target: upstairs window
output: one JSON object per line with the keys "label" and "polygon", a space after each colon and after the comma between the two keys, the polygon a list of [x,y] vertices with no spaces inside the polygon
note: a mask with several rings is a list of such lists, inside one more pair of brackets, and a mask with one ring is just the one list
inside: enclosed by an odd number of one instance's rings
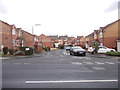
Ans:
{"label": "upstairs window", "polygon": [[103,37],[103,33],[101,31],[100,33],[100,38],[102,38]]}
{"label": "upstairs window", "polygon": [[89,39],[90,38],[86,37],[86,41],[89,41]]}
{"label": "upstairs window", "polygon": [[94,35],[94,39],[97,39],[97,35],[95,33]]}
{"label": "upstairs window", "polygon": [[12,29],[12,34],[15,35],[16,34],[16,30],[14,29]]}

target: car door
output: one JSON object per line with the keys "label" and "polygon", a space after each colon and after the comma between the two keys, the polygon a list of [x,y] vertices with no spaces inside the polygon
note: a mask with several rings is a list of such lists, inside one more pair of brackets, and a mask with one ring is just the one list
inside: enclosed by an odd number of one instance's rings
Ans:
{"label": "car door", "polygon": [[107,48],[105,47],[99,47],[98,53],[106,53],[107,52]]}

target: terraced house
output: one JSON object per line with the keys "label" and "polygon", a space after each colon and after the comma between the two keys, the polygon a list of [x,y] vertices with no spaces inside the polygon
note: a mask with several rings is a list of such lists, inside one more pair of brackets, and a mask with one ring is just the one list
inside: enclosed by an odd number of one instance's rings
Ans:
{"label": "terraced house", "polygon": [[53,46],[53,44],[51,38],[50,38],[47,36],[43,34],[42,34],[38,36],[39,41],[41,45],[45,47],[49,47],[52,48]]}

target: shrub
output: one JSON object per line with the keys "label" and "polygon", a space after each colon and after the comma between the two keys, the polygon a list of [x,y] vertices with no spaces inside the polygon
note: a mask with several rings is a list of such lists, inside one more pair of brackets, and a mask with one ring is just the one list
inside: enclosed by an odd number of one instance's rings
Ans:
{"label": "shrub", "polygon": [[120,52],[107,52],[106,55],[113,56],[120,56]]}
{"label": "shrub", "polygon": [[50,51],[50,47],[46,47],[45,50],[46,51]]}
{"label": "shrub", "polygon": [[25,55],[26,54],[22,51],[18,51],[13,54],[15,56],[21,55]]}
{"label": "shrub", "polygon": [[9,50],[8,51],[8,47],[4,47],[3,49],[3,53],[6,55],[7,54]]}
{"label": "shrub", "polygon": [[11,49],[9,49],[10,56],[11,54],[12,56],[15,52],[15,50]]}
{"label": "shrub", "polygon": [[[27,55],[32,55],[33,53],[33,48],[31,47],[19,47],[19,50],[24,52],[26,56]],[[27,51],[27,49],[28,49],[28,50]]]}
{"label": "shrub", "polygon": [[64,49],[64,45],[63,44],[59,44],[61,45],[58,45],[59,49]]}
{"label": "shrub", "polygon": [[9,49],[9,54],[12,55],[18,51],[17,49]]}

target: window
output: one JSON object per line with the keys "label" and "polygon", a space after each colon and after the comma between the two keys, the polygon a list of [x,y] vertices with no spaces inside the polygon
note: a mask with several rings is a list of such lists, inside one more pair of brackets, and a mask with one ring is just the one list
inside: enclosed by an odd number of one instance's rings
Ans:
{"label": "window", "polygon": [[21,36],[21,31],[19,31],[19,36]]}
{"label": "window", "polygon": [[100,38],[102,38],[103,37],[103,33],[101,31],[100,33]]}
{"label": "window", "polygon": [[103,46],[103,43],[100,43],[100,46]]}
{"label": "window", "polygon": [[86,41],[89,41],[89,38],[87,36]]}
{"label": "window", "polygon": [[12,31],[13,36],[14,35],[16,34],[16,30],[14,28]]}
{"label": "window", "polygon": [[8,37],[3,38],[6,39],[8,39]]}
{"label": "window", "polygon": [[94,35],[94,39],[97,39],[97,35],[95,33]]}
{"label": "window", "polygon": [[24,45],[23,46],[24,42],[22,39],[22,48]]}

